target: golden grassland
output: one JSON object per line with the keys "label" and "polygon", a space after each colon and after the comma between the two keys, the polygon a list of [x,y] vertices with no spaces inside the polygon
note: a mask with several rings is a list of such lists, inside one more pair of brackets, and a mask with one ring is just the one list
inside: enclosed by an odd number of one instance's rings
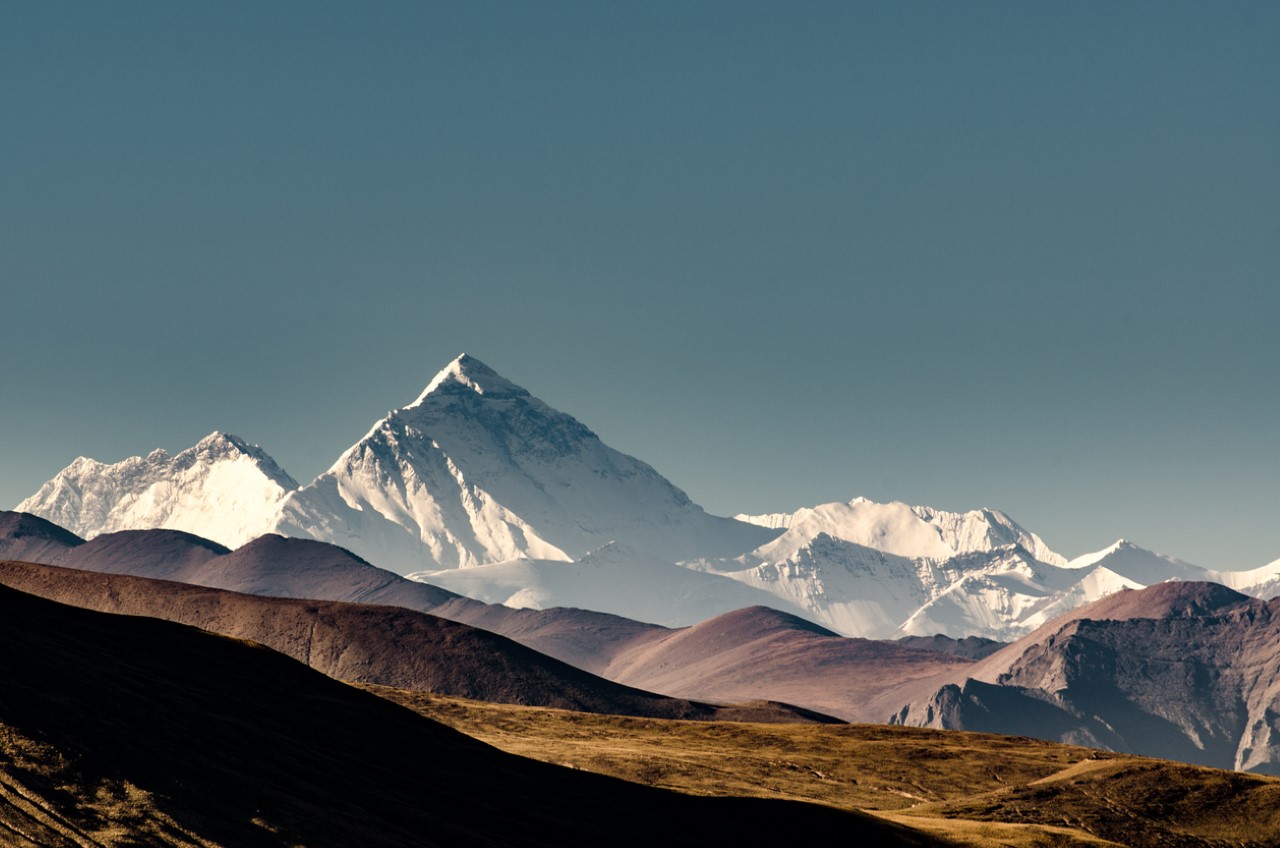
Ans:
{"label": "golden grassland", "polygon": [[1132,846],[1136,848],[1248,848],[1280,845],[1280,780],[1016,737],[874,725],[759,724],[641,719],[494,704],[372,686],[369,690],[511,753],[688,793],[787,798],[867,811],[972,846]]}

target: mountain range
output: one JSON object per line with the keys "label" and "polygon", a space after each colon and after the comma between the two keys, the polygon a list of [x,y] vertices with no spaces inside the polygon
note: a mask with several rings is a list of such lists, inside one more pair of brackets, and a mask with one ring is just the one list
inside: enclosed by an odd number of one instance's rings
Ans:
{"label": "mountain range", "polygon": [[[91,609],[163,618],[266,644],[339,679],[496,701],[638,716],[759,721],[823,721],[823,714],[860,722],[883,722],[1012,734],[1263,773],[1280,773],[1280,639],[1277,600],[1256,600],[1214,582],[1173,581],[1116,593],[1068,611],[1009,646],[976,638],[910,637],[891,642],[842,637],[809,621],[765,607],[748,607],[677,630],[578,609],[532,610],[485,604],[386,572],[333,545],[272,535],[231,550],[177,530],[119,531],[86,541],[34,515],[1,513],[0,557],[49,560],[62,566],[0,561],[0,584]],[[209,585],[246,589],[249,595]]]}
{"label": "mountain range", "polygon": [[770,515],[711,516],[652,467],[605,445],[590,429],[464,353],[439,372],[413,402],[386,415],[313,481],[301,486],[259,447],[218,431],[174,456],[159,450],[110,465],[78,457],[17,507],[89,539],[123,530],[162,528],[185,531],[233,549],[269,533],[333,543],[382,568],[483,601],[533,609],[574,606],[674,627],[688,626],[747,606],[769,606],[846,635],[879,638],[936,635],[1010,640],[1026,635],[1064,612],[1120,590],[1171,580],[1211,580],[1263,599],[1280,594],[1280,560],[1248,572],[1218,572],[1144,550],[1123,540],[1105,550],[1069,561],[997,509],[958,512],[861,499]]}

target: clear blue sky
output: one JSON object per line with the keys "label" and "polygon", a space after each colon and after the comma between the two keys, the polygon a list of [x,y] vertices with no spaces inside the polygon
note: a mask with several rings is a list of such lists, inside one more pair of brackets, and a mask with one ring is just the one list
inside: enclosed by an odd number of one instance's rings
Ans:
{"label": "clear blue sky", "polygon": [[951,508],[1000,507],[1068,556],[1103,547],[1119,537],[1211,567],[1254,567],[1280,555],[1280,3],[593,3],[8,3],[0,6],[0,275],[3,291],[0,505],[11,507],[80,453],[110,462],[160,446],[177,451],[217,428],[261,444],[302,481],[321,471],[388,409],[411,401],[438,368],[464,349],[657,468],[713,512],[775,511],[860,495]]}

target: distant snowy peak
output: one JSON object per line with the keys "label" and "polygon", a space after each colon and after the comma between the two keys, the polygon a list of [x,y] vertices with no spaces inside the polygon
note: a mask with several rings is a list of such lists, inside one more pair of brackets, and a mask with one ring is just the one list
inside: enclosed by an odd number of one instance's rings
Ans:
{"label": "distant snowy peak", "polygon": [[1216,580],[1208,569],[1142,548],[1125,539],[1121,539],[1101,551],[1074,558],[1066,566],[1075,569],[1101,567],[1143,586],[1149,586],[1171,580],[1193,581]]}
{"label": "distant snowy peak", "polygon": [[821,534],[901,556],[917,559],[944,560],[963,553],[994,550],[1007,545],[1020,545],[1038,560],[1055,565],[1065,565],[1065,559],[1050,549],[1038,536],[1025,530],[1002,512],[986,509],[955,513],[897,502],[882,504],[863,498],[857,498],[847,503],[829,503],[788,514],[738,515],[739,520],[786,531],[781,537],[756,554],[764,559],[784,559]]}
{"label": "distant snowy peak", "polygon": [[1239,571],[1213,570],[1145,549],[1126,539],[1121,539],[1105,549],[1075,558],[1067,566],[1071,568],[1104,568],[1142,586],[1149,586],[1173,580],[1196,582],[1208,581],[1220,584],[1254,597],[1268,599],[1280,596],[1280,559],[1255,569]]}
{"label": "distant snowy peak", "polygon": [[949,578],[949,585],[908,617],[897,630],[902,635],[962,634],[1005,639],[1025,635],[1055,617],[1080,605],[1126,588],[1142,588],[1139,584],[1099,566],[1088,569],[1072,569],[1047,563],[1032,556],[1023,545],[1011,545],[991,552],[972,552],[958,556],[941,567]]}
{"label": "distant snowy peak", "polygon": [[44,517],[86,538],[118,530],[164,528],[192,532],[234,548],[270,529],[283,498],[298,485],[264,450],[233,435],[214,432],[192,447],[172,456],[162,448],[109,465],[83,456],[76,459],[15,509]]}
{"label": "distant snowy peak", "polygon": [[1074,568],[1086,568],[1095,564],[1108,557],[1127,550],[1135,550],[1139,548],[1128,540],[1121,538],[1111,545],[1098,551],[1084,554],[1072,559],[1067,563],[1067,567]]}
{"label": "distant snowy peak", "polygon": [[1256,597],[1267,600],[1280,596],[1280,559],[1256,569],[1236,572],[1224,571],[1212,572],[1212,579],[1240,592]]}
{"label": "distant snowy peak", "polygon": [[346,451],[330,470],[289,498],[282,513],[281,533],[321,539],[350,549],[381,566],[397,571],[474,565],[526,556],[567,561],[569,555],[545,540],[528,523],[467,477],[432,434],[412,425],[397,412],[376,425],[366,437]]}

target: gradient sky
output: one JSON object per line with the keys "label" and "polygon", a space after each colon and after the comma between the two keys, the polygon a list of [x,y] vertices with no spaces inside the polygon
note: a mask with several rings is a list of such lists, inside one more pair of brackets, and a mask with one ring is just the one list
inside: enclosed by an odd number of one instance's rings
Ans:
{"label": "gradient sky", "polygon": [[464,350],[590,426],[610,445],[647,461],[714,513],[779,511],[858,496],[951,508],[999,507],[1069,557],[1121,538],[1210,567],[1253,568],[1280,555],[1280,3],[715,3],[636,3],[7,3],[0,7],[0,280],[3,286],[0,506],[11,507],[81,453],[110,462],[160,446],[176,452],[217,428],[259,443],[301,481],[318,474],[388,409],[410,402],[438,369]]}

